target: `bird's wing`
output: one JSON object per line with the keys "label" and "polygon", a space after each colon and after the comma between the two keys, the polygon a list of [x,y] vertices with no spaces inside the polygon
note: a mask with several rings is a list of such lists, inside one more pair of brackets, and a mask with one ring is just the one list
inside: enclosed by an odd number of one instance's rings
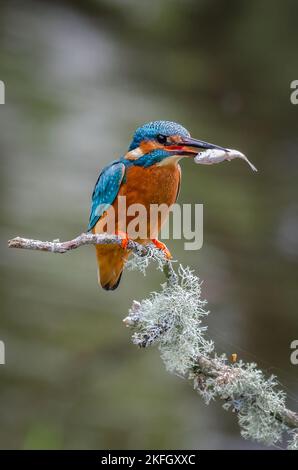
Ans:
{"label": "bird's wing", "polygon": [[116,198],[120,188],[125,172],[125,165],[121,162],[118,161],[113,163],[107,167],[103,169],[99,176],[93,191],[92,198],[92,203],[90,217],[89,222],[88,231],[92,229],[105,211],[111,206]]}

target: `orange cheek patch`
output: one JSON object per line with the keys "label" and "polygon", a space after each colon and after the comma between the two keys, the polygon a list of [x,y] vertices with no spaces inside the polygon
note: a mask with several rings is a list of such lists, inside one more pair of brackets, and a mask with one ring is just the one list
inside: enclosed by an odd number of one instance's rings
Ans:
{"label": "orange cheek patch", "polygon": [[142,141],[139,147],[140,151],[141,150],[142,154],[146,154],[156,149],[164,149],[172,151],[173,150],[182,150],[183,146],[178,144],[182,141],[181,140],[180,136],[172,136],[171,139],[173,143],[173,145],[167,145],[159,144],[158,142],[154,141]]}
{"label": "orange cheek patch", "polygon": [[171,136],[169,140],[173,143],[169,145],[167,145],[159,144],[159,143],[153,140],[143,140],[140,144],[138,148],[128,153],[134,154],[134,153],[138,155],[131,158],[138,158],[151,152],[154,150],[159,149],[163,149],[171,151],[177,151],[184,150],[189,151],[189,148],[184,146],[181,142],[181,137],[177,135],[173,136]]}
{"label": "orange cheek patch", "polygon": [[181,137],[178,135],[174,135],[169,138],[169,139],[172,143],[172,145],[168,145],[167,148],[172,151],[179,150],[183,150],[183,145],[181,145]]}
{"label": "orange cheek patch", "polygon": [[160,148],[163,148],[163,146],[154,141],[144,140],[146,141],[142,141],[139,147],[141,150],[143,154],[145,154],[149,153],[153,150]]}
{"label": "orange cheek patch", "polygon": [[169,141],[173,143],[174,146],[175,144],[178,145],[180,144],[180,146],[182,141],[181,136],[177,135],[173,135],[169,137]]}
{"label": "orange cheek patch", "polygon": [[135,160],[143,156],[144,155],[149,153],[154,150],[158,148],[163,148],[163,146],[153,141],[145,140],[140,143],[139,147],[138,147],[131,151],[126,154],[126,158],[130,160]]}

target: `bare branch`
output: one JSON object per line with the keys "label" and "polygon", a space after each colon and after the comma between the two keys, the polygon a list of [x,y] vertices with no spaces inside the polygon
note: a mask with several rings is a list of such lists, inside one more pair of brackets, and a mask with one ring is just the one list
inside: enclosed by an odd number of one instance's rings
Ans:
{"label": "bare branch", "polygon": [[[118,235],[101,234],[83,233],[70,241],[60,242],[59,239],[51,241],[43,241],[18,237],[12,239],[8,241],[8,248],[14,248],[43,251],[62,254],[68,251],[73,250],[85,245],[104,245],[113,244],[120,245],[122,240]],[[128,242],[127,248],[138,255],[143,256],[148,253],[148,248],[130,239]]]}
{"label": "bare branch", "polygon": [[[106,245],[110,244],[121,245],[122,238],[116,235],[102,234],[83,233],[73,239],[68,241],[62,242],[58,239],[51,241],[44,241],[19,237],[16,237],[8,241],[8,248],[15,248],[40,251],[63,254],[70,251],[86,245]],[[127,249],[131,251],[138,256],[147,256],[153,250],[158,250],[152,245],[142,245],[130,239],[128,241]],[[174,283],[176,279],[176,274],[173,268],[171,261],[165,257],[164,260],[163,269],[165,276],[170,283]]]}

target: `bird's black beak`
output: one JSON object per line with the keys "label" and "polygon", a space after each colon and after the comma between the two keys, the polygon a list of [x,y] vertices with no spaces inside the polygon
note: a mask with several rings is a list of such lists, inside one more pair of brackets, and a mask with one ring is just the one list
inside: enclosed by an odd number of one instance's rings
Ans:
{"label": "bird's black beak", "polygon": [[179,144],[184,148],[181,150],[185,150],[188,153],[197,154],[200,150],[215,149],[226,151],[227,151],[227,149],[217,145],[213,144],[200,140],[194,139],[190,137],[182,137],[180,142]]}

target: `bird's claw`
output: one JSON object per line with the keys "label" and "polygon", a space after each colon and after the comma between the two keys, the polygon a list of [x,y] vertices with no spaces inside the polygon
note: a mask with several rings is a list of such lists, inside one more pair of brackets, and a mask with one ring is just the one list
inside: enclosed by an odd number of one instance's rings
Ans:
{"label": "bird's claw", "polygon": [[168,260],[172,259],[172,256],[169,250],[165,244],[157,239],[153,239],[151,240],[154,245],[163,252],[165,256]]}
{"label": "bird's claw", "polygon": [[128,245],[129,239],[128,234],[125,232],[121,231],[117,231],[117,237],[118,235],[121,239],[121,248],[124,250],[126,250]]}

